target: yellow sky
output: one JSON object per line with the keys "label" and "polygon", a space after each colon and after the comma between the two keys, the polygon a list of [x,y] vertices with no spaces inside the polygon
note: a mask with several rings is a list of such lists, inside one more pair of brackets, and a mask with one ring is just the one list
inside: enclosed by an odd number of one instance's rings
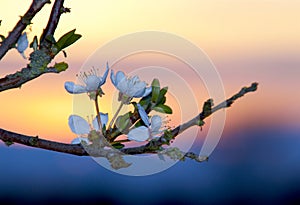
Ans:
{"label": "yellow sky", "polygon": [[[218,48],[219,51],[246,50],[269,47],[288,47],[296,44],[299,46],[299,38],[300,26],[298,22],[300,2],[296,0],[286,1],[273,0],[229,1],[212,1],[194,0],[184,1],[176,0],[152,1],[126,0],[105,1],[91,0],[87,2],[78,1],[66,1],[65,5],[71,7],[72,13],[63,16],[57,34],[59,36],[65,31],[75,28],[85,37],[78,46],[82,49],[91,51],[105,42],[124,34],[138,31],[151,30],[155,30],[171,32],[187,38],[201,46],[210,49],[214,49]],[[17,0],[19,1],[6,1],[0,9],[2,22],[1,32],[4,33],[11,29],[18,17],[27,9],[28,5],[31,1]],[[45,24],[45,20],[52,5],[46,5],[42,11],[33,21],[32,27],[34,31],[41,31]],[[18,9],[14,6],[19,4]],[[79,49],[77,49],[77,56],[79,53]]]}
{"label": "yellow sky", "polygon": [[[202,0],[190,0],[186,1],[178,0],[143,0],[120,0],[104,1],[94,0],[84,1],[74,0],[65,2],[66,6],[71,8],[72,13],[63,15],[56,34],[56,38],[68,31],[75,28],[83,37],[79,42],[67,49],[68,56],[67,60],[72,69],[58,76],[53,74],[43,77],[23,86],[21,90],[6,91],[0,94],[0,110],[1,114],[0,125],[5,128],[17,131],[23,131],[28,134],[38,134],[49,139],[58,139],[60,135],[65,142],[73,138],[65,122],[72,111],[72,97],[63,90],[63,83],[67,80],[73,80],[76,73],[84,62],[94,51],[105,43],[122,35],[139,31],[154,30],[173,33],[188,39],[204,50],[212,59],[223,78],[225,89],[229,95],[236,91],[242,86],[254,81],[262,82],[261,92],[251,96],[232,108],[232,116],[244,113],[243,118],[251,114],[251,106],[256,103],[268,104],[263,100],[266,96],[275,101],[274,107],[279,109],[284,102],[283,98],[274,98],[274,85],[278,91],[283,92],[288,88],[274,84],[274,78],[282,85],[289,83],[296,85],[298,81],[295,76],[300,74],[299,70],[300,36],[299,12],[300,1],[260,0],[243,1],[233,0],[206,1]],[[0,33],[5,35],[11,30],[18,19],[27,9],[32,0],[20,0],[10,1],[6,0],[1,2],[0,15],[2,22]],[[15,51],[10,51],[0,64],[0,75],[14,71],[26,63]],[[45,26],[47,15],[53,5],[46,5],[33,21],[32,31],[27,30],[30,39],[39,34]],[[283,74],[287,76],[282,79]],[[268,110],[270,114],[273,110]]]}

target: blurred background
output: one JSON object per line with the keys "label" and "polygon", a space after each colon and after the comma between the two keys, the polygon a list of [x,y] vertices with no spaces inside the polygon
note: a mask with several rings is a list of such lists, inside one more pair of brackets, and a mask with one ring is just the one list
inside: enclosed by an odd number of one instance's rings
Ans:
{"label": "blurred background", "polygon": [[[72,113],[72,97],[64,89],[64,82],[68,80],[74,81],[76,74],[87,59],[97,49],[106,43],[122,35],[145,30],[153,30],[173,33],[187,39],[205,51],[216,67],[223,81],[225,92],[228,97],[252,82],[259,82],[259,89],[237,101],[231,108],[227,109],[226,125],[220,142],[208,161],[200,164],[189,160],[181,162],[161,173],[144,177],[132,177],[120,175],[107,170],[88,157],[79,157],[16,145],[10,147],[0,144],[0,201],[15,203],[35,203],[46,202],[53,203],[58,201],[84,203],[130,204],[134,203],[155,204],[175,203],[182,204],[217,204],[222,203],[263,204],[300,204],[300,180],[300,125],[300,96],[298,90],[300,86],[300,46],[299,1],[258,0],[246,1],[205,1],[191,0],[187,2],[170,0],[160,1],[142,1],[135,0],[106,2],[93,0],[87,2],[77,1],[66,1],[65,6],[71,8],[71,13],[63,15],[56,33],[57,38],[75,28],[83,37],[75,44],[66,50],[68,55],[66,59],[61,55],[53,61],[68,61],[70,69],[60,74],[47,74],[16,89],[0,93],[0,124],[1,128],[33,136],[38,135],[42,138],[64,142],[70,142],[75,136],[69,129],[67,123],[68,116]],[[31,1],[3,1],[0,10],[0,18],[2,22],[0,33],[6,36],[29,6]],[[17,71],[27,63],[15,50],[11,50],[0,62],[0,76]],[[34,19],[33,24],[26,30],[30,41],[45,27],[52,4],[48,4]],[[201,148],[200,143],[195,143],[191,150],[198,153]],[[199,108],[203,100],[207,99],[207,93],[203,89],[204,96],[199,95]],[[200,142],[209,127],[205,125],[199,135]],[[24,53],[29,55],[30,49]]]}

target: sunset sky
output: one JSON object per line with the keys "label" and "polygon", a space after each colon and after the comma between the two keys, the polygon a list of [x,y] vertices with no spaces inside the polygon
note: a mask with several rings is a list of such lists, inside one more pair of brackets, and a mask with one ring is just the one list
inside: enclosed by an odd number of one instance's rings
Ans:
{"label": "sunset sky", "polygon": [[[23,190],[22,185],[32,185],[24,179],[33,171],[37,177],[33,184],[39,184],[39,179],[44,179],[43,173],[48,173],[49,179],[44,181],[44,193],[56,189],[56,183],[66,180],[70,192],[78,191],[75,185],[102,189],[109,195],[116,190],[113,182],[120,183],[119,190],[130,203],[127,187],[145,187],[143,179],[148,180],[150,194],[154,189],[156,194],[163,188],[157,186],[154,179],[172,184],[175,193],[181,194],[182,186],[189,187],[188,193],[198,196],[198,189],[205,193],[204,199],[217,195],[226,199],[226,189],[229,193],[228,197],[240,192],[250,199],[255,190],[264,192],[261,196],[274,197],[281,193],[289,194],[289,190],[300,185],[293,184],[300,181],[299,172],[300,94],[299,96],[300,78],[300,1],[260,0],[243,1],[233,0],[218,0],[214,1],[194,0],[183,1],[177,0],[144,0],[122,0],[102,1],[96,0],[78,1],[65,1],[65,6],[71,8],[71,13],[63,14],[55,34],[56,40],[65,33],[75,28],[82,37],[78,42],[66,49],[67,59],[61,53],[52,62],[68,61],[69,69],[61,74],[47,74],[23,85],[21,89],[14,89],[0,92],[0,127],[15,132],[68,143],[76,136],[70,131],[67,122],[69,116],[79,108],[73,105],[73,96],[64,90],[64,81],[76,81],[76,75],[84,66],[93,66],[103,72],[106,64],[91,60],[101,47],[122,36],[144,31],[162,31],[179,36],[200,48],[210,58],[222,80],[226,97],[230,96],[253,82],[259,82],[258,91],[243,97],[226,110],[226,119],[223,137],[210,162],[202,166],[189,161],[165,172],[149,178],[140,178],[133,182],[131,177],[123,179],[100,168],[101,175],[98,179],[99,168],[86,159],[73,158],[62,154],[44,152],[37,149],[25,150],[16,145],[6,149],[2,143],[0,150],[0,173],[10,172],[15,178],[12,184],[3,174],[0,181],[10,189]],[[135,73],[145,66],[152,66],[152,76],[160,79],[163,86],[170,86],[170,94],[168,104],[174,107],[174,115],[170,117],[172,126],[187,120],[196,115],[201,108],[204,101],[210,97],[204,83],[191,72],[185,64],[173,57],[148,52],[140,54],[129,55],[114,64],[112,69]],[[0,34],[6,36],[30,5],[31,0],[1,1],[0,12]],[[17,71],[28,63],[14,48],[0,61],[0,77]],[[33,20],[31,26],[26,29],[30,43],[35,35],[39,36],[46,25],[52,5],[47,4]],[[117,95],[108,79],[103,88],[107,95],[100,101],[100,111],[110,113],[116,108],[111,100]],[[154,72],[155,67],[166,67],[181,77],[172,82],[162,81],[169,76],[160,71]],[[210,118],[199,135],[199,143],[209,130]],[[186,88],[196,100],[192,102],[190,96],[181,105],[178,99],[189,95]],[[269,195],[265,191],[275,184],[277,189]],[[140,190],[134,190],[142,196],[148,196],[150,204],[152,195],[148,195]],[[181,176],[182,170],[189,170],[189,174]],[[24,55],[29,56],[31,50],[27,49]],[[78,159],[85,167],[78,165]],[[18,163],[10,163],[10,158]],[[187,139],[179,142],[184,145]],[[19,168],[23,171],[19,177]],[[46,169],[51,166],[52,172]],[[195,184],[197,180],[203,184]]]}
{"label": "sunset sky", "polygon": [[[232,109],[228,110],[227,123],[236,126],[256,121],[259,114],[259,119],[268,124],[281,123],[283,119],[287,119],[290,125],[296,125],[299,120],[299,109],[286,105],[299,103],[300,97],[293,92],[289,92],[299,85],[299,76],[300,26],[297,22],[299,1],[253,1],[249,2],[231,1],[216,1],[212,2],[192,0],[187,3],[182,1],[139,1],[114,1],[110,2],[96,1],[91,1],[87,4],[81,1],[66,2],[66,6],[71,7],[71,13],[63,15],[55,36],[58,38],[64,33],[75,28],[83,37],[74,45],[67,49],[68,56],[65,60],[61,54],[54,62],[64,60],[68,62],[70,67],[67,71],[59,75],[52,74],[46,75],[25,85],[18,89],[2,92],[0,106],[2,117],[0,121],[3,128],[32,135],[37,134],[48,139],[60,140],[68,142],[72,137],[67,124],[67,118],[72,112],[72,96],[63,90],[65,80],[75,80],[75,76],[88,57],[92,55],[94,51],[110,41],[123,35],[141,31],[151,30],[167,32],[180,36],[190,41],[202,49],[211,59],[222,78],[227,97],[231,95],[242,87],[256,81],[260,83],[259,91],[246,97],[234,105]],[[18,1],[19,8],[15,8],[16,2],[7,1],[0,9],[2,22],[0,32],[5,35],[13,28],[14,24],[26,10],[30,1]],[[16,50],[11,50],[1,62],[1,76],[15,71],[28,62],[20,57]],[[46,6],[34,19],[31,29],[27,29],[30,42],[34,35],[39,35],[47,20],[47,15],[51,8],[50,4]],[[204,95],[199,95],[199,108],[207,96],[207,91],[203,90]],[[202,82],[193,82],[194,87]],[[294,113],[293,117],[289,115],[290,111]],[[105,65],[94,65],[98,68]],[[27,56],[30,50],[26,52]]]}

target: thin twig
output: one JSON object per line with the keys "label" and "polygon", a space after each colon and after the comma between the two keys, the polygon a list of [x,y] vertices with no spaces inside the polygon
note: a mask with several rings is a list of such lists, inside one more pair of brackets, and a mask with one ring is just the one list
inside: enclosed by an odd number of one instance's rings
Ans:
{"label": "thin twig", "polygon": [[183,161],[185,158],[189,158],[196,161],[197,162],[201,162],[208,161],[208,157],[206,156],[200,156],[192,152],[188,152],[184,154]]}
{"label": "thin twig", "polygon": [[15,45],[22,33],[25,29],[31,22],[31,21],[35,15],[39,12],[46,3],[50,3],[50,1],[48,0],[33,0],[33,1],[28,10],[21,18],[15,26],[14,28],[9,34],[3,41],[1,44],[0,49],[0,60],[3,58],[8,51],[9,50]]}
{"label": "thin twig", "polygon": [[[49,67],[45,69],[42,70],[26,67],[21,70],[22,71],[17,71],[16,73],[7,75],[3,78],[0,79],[0,92],[10,89],[15,88],[20,88],[23,84],[36,78],[44,74],[49,73],[58,73],[62,72],[60,71],[54,67]],[[34,70],[35,72],[32,71]]]}
{"label": "thin twig", "polygon": [[157,150],[160,147],[165,144],[169,144],[171,140],[175,139],[177,135],[178,135],[187,129],[193,126],[198,125],[200,119],[202,121],[209,116],[220,109],[230,107],[234,102],[234,101],[243,96],[247,93],[249,92],[253,92],[257,90],[258,83],[251,83],[253,84],[249,87],[245,87],[241,89],[238,93],[234,95],[230,98],[214,107],[211,108],[211,112],[205,112],[204,110],[198,115],[184,124],[180,125],[175,128],[171,130],[171,138],[165,134],[164,134],[157,140],[152,140],[148,143],[145,145],[138,147],[123,148],[121,151],[126,154],[140,154],[153,151],[153,150]]}
{"label": "thin twig", "polygon": [[119,113],[121,110],[124,104],[123,102],[120,102],[120,104],[115,114],[109,124],[109,125],[107,129],[110,130]]}
{"label": "thin twig", "polygon": [[48,23],[45,29],[44,30],[43,34],[41,36],[41,44],[43,44],[46,37],[50,35],[52,35],[53,36],[59,22],[60,17],[64,10],[63,4],[64,2],[64,0],[56,0],[52,8],[51,13],[49,18]]}

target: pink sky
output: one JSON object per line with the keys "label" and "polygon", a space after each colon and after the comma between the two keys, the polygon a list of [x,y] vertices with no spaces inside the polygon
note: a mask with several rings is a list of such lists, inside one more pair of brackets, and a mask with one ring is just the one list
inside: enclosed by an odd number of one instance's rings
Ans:
{"label": "pink sky", "polygon": [[[63,88],[64,82],[68,80],[75,80],[75,76],[85,61],[94,51],[113,39],[125,34],[146,30],[154,30],[172,33],[184,37],[204,50],[214,63],[223,81],[226,95],[230,96],[242,87],[256,81],[260,83],[258,92],[249,95],[240,100],[227,111],[226,129],[234,129],[238,126],[257,123],[257,126],[264,125],[279,125],[283,123],[294,127],[298,126],[300,119],[300,112],[299,108],[300,98],[299,92],[300,62],[299,54],[300,50],[300,29],[298,21],[299,14],[298,10],[300,3],[296,1],[285,2],[281,1],[253,1],[249,2],[227,1],[207,2],[194,0],[187,3],[176,1],[164,1],[159,7],[157,2],[149,1],[144,2],[132,1],[134,7],[129,7],[120,2],[117,6],[110,2],[104,2],[93,1],[97,6],[87,8],[85,2],[68,2],[73,12],[62,17],[57,33],[57,37],[74,28],[83,36],[79,42],[67,49],[68,56],[66,60],[60,55],[56,61],[63,60],[68,62],[70,67],[67,71],[58,75],[50,74],[41,77],[17,89],[1,92],[0,111],[1,115],[0,124],[2,128],[30,135],[38,135],[43,138],[68,142],[74,137],[67,125],[68,116],[72,113],[72,97]],[[2,23],[0,33],[5,34],[13,27],[14,23],[25,10],[31,1],[22,1],[23,7],[19,7],[15,14],[13,3],[7,2],[7,6],[0,8]],[[0,63],[0,76],[14,72],[27,63],[14,49]],[[49,5],[37,18],[32,26],[32,33],[28,29],[30,39],[42,30]],[[206,90],[201,90],[205,95],[198,95],[200,107],[207,94]],[[191,81],[191,85],[194,89],[200,82]],[[159,61],[159,57],[152,56],[153,60]],[[134,65],[138,65],[138,56]],[[91,19],[97,11],[96,17],[92,20]]]}

